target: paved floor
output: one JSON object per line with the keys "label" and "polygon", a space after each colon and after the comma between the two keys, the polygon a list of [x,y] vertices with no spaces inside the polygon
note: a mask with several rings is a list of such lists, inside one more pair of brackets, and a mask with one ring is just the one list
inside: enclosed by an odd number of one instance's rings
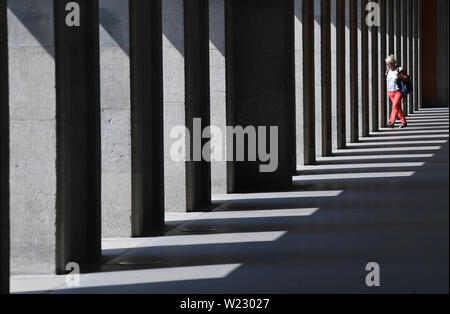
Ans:
{"label": "paved floor", "polygon": [[[395,293],[448,292],[449,270],[449,198],[448,194],[449,174],[449,118],[447,109],[427,109],[410,116],[408,129],[381,130],[342,151],[335,152],[335,158],[321,158],[317,167],[299,167],[299,175],[293,178],[295,188],[290,192],[240,195],[215,195],[215,202],[221,205],[211,213],[179,214],[168,215],[168,224],[174,226],[164,237],[142,239],[104,239],[103,244],[104,254],[108,261],[95,272],[81,275],[79,288],[68,288],[64,276],[14,276],[11,281],[14,292],[89,293],[335,293]],[[381,287],[369,288],[366,284],[366,264],[376,262],[380,265]]]}

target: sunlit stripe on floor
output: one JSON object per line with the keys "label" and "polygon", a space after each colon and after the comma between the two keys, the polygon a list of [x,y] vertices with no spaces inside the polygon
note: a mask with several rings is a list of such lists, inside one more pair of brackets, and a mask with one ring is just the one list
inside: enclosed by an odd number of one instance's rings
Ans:
{"label": "sunlit stripe on floor", "polygon": [[[430,116],[426,117],[420,116],[411,116],[413,117],[408,117],[408,122],[412,121],[413,122],[418,122],[418,120],[423,120],[425,124],[426,123],[437,123],[435,124],[444,123],[448,123],[448,121],[439,121],[439,119],[442,119],[449,120],[449,117],[437,116]],[[397,123],[400,123],[398,120]]]}
{"label": "sunlit stripe on floor", "polygon": [[354,173],[332,174],[308,175],[294,176],[294,182],[312,181],[321,180],[333,180],[356,179],[363,179],[382,178],[411,177],[416,172],[377,172],[375,173]]}
{"label": "sunlit stripe on floor", "polygon": [[[410,120],[409,122],[408,120],[408,129],[410,129],[412,127],[426,127],[430,128],[433,127],[440,128],[444,128],[444,129],[449,126],[449,122],[430,122],[432,121],[426,122],[419,122],[414,120]],[[401,126],[400,125],[402,124],[398,123],[396,125],[397,128]],[[389,130],[389,128],[383,128],[381,129]]]}
{"label": "sunlit stripe on floor", "polygon": [[276,199],[303,198],[314,197],[335,197],[340,195],[344,191],[298,191],[294,192],[286,192],[264,193],[259,193],[237,194],[216,194],[212,195],[212,200],[215,202],[220,202],[242,200],[253,200]]}
{"label": "sunlit stripe on floor", "polygon": [[[412,122],[408,122],[408,128],[411,129],[411,127],[417,128],[415,127],[433,128],[439,128],[444,129],[448,127],[450,123],[446,122],[440,122],[434,123],[429,122],[425,123],[421,122],[417,122],[411,121]],[[401,124],[397,125],[400,126],[400,125]]]}
{"label": "sunlit stripe on floor", "polygon": [[421,139],[428,139],[435,138],[433,139],[440,138],[449,138],[449,134],[445,134],[425,135],[396,135],[383,136],[379,135],[371,134],[371,137],[365,137],[361,139],[361,141],[366,142],[374,141],[387,140],[400,140]]}
{"label": "sunlit stripe on floor", "polygon": [[449,118],[449,115],[447,114],[423,114],[419,115],[411,115],[407,117],[408,120],[415,119],[429,119],[433,120],[434,119],[438,119],[442,118],[444,119]]}
{"label": "sunlit stripe on floor", "polygon": [[444,126],[425,126],[421,124],[416,126],[413,124],[409,124],[408,129],[409,130],[428,130],[439,131],[443,131],[443,132],[447,131],[449,127],[448,125]]}
{"label": "sunlit stripe on floor", "polygon": [[434,115],[428,114],[430,115],[416,115],[407,117],[407,120],[410,121],[419,119],[423,119],[432,122],[430,121],[434,121],[434,119],[449,119],[449,116],[447,115]]}
{"label": "sunlit stripe on floor", "polygon": [[389,152],[402,151],[400,152],[407,151],[431,151],[438,150],[442,148],[442,146],[417,146],[415,147],[398,147],[376,148],[368,148],[348,149],[335,151],[332,153],[336,154],[359,153],[363,153],[368,152],[366,153],[377,152]]}
{"label": "sunlit stripe on floor", "polygon": [[[369,142],[347,143],[347,147],[351,148],[356,147],[361,147],[377,145],[382,146],[388,146],[409,145],[417,145],[438,144],[444,144],[448,142],[445,140],[431,140],[427,141],[423,140],[424,141],[399,141],[379,142],[375,143],[371,142]],[[360,139],[364,141],[364,138]]]}
{"label": "sunlit stripe on floor", "polygon": [[[210,234],[212,233],[193,235],[178,235],[157,237],[142,244],[143,247],[181,246],[194,245],[219,244],[244,243],[267,242],[275,241],[287,233],[285,231],[270,231],[266,232],[250,232],[230,233]],[[189,224],[185,224],[185,228],[189,227]]]}
{"label": "sunlit stripe on floor", "polygon": [[[420,123],[435,124],[436,124],[443,123],[441,124],[448,123],[448,121],[444,121],[436,122],[436,119],[444,119],[448,120],[448,117],[431,117],[433,116],[427,117],[421,117],[418,116],[414,117],[408,117],[407,119],[409,124],[411,122],[415,122],[419,123],[418,120],[424,120],[424,121]],[[400,121],[397,121],[398,124],[400,124]]]}
{"label": "sunlit stripe on floor", "polygon": [[53,290],[64,285],[66,276],[60,275],[62,276],[52,275],[14,275],[10,277],[10,289],[11,293],[41,292]]}
{"label": "sunlit stripe on floor", "polygon": [[268,210],[234,211],[224,211],[210,212],[200,216],[195,219],[197,220],[220,219],[252,218],[265,218],[288,217],[303,217],[310,216],[317,212],[319,208],[294,208],[292,209],[280,209]]}
{"label": "sunlit stripe on floor", "polygon": [[431,111],[438,112],[448,112],[449,110],[449,108],[440,108],[436,107],[438,108],[421,108],[417,111],[415,111],[416,113],[419,112],[419,113],[422,112],[433,112]]}
{"label": "sunlit stripe on floor", "polygon": [[317,159],[320,162],[345,161],[368,160],[374,160],[393,159],[397,159],[420,158],[430,158],[434,156],[434,154],[397,154],[395,155],[371,155],[349,156],[345,156],[325,157],[321,157]]}
{"label": "sunlit stripe on floor", "polygon": [[415,130],[408,131],[407,127],[406,129],[399,129],[391,131],[376,132],[370,133],[373,135],[386,135],[393,134],[391,135],[408,134],[420,134],[437,133],[448,134],[449,131],[447,130],[419,130],[413,131]]}
{"label": "sunlit stripe on floor", "polygon": [[[175,267],[150,269],[136,270],[131,270],[112,272],[85,274],[80,277],[80,288],[102,288],[97,291],[105,291],[105,288],[115,286],[123,286],[123,292],[127,292],[127,285],[142,285],[156,283],[180,281],[219,279],[225,278],[243,264],[237,263],[235,264],[227,264],[211,265],[197,266]],[[61,290],[54,291],[57,293],[65,291],[66,287],[62,287]]]}
{"label": "sunlit stripe on floor", "polygon": [[442,122],[449,122],[449,119],[447,118],[437,118],[431,119],[415,118],[411,118],[410,121],[413,121],[417,123],[421,123],[419,122],[426,123],[424,122],[428,123],[431,122],[435,123]]}
{"label": "sunlit stripe on floor", "polygon": [[430,112],[428,113],[417,113],[405,116],[407,117],[405,118],[416,117],[430,117],[428,116],[439,117],[445,118],[449,117],[449,113],[447,112]]}
{"label": "sunlit stripe on floor", "polygon": [[328,170],[351,169],[355,169],[378,168],[397,168],[416,167],[420,167],[424,165],[424,162],[406,162],[402,163],[373,163],[351,164],[341,164],[329,165],[307,166],[298,166],[298,171],[319,170]]}

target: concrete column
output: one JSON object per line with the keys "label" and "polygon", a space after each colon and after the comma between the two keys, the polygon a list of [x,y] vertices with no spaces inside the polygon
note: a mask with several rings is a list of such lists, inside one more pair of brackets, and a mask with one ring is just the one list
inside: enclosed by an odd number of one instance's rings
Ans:
{"label": "concrete column", "polygon": [[171,130],[175,127],[185,127],[185,62],[184,17],[183,0],[163,0],[162,5],[163,54],[164,123],[164,190],[167,191],[164,202],[166,212],[186,212],[186,163],[173,160],[170,155],[170,150],[174,140],[170,138]]}
{"label": "concrete column", "polygon": [[[395,0],[387,0],[388,6],[388,34],[389,32],[388,55],[392,54],[396,57],[395,33]],[[392,111],[392,102],[389,96],[388,99],[388,112],[387,119],[389,120],[390,115]]]}
{"label": "concrete column", "polygon": [[[449,45],[448,40],[439,40],[437,43],[437,70],[437,105],[441,107],[449,107],[449,72],[438,70],[441,69],[449,69]],[[437,12],[437,38],[449,38],[449,1],[443,0],[437,0],[436,4],[439,9]]]}
{"label": "concrete column", "polygon": [[[220,128],[222,134],[226,134],[226,74],[225,69],[226,65],[225,44],[225,0],[209,0],[209,18],[210,56],[210,108],[211,124],[216,127]],[[222,160],[212,160],[211,165],[211,175],[212,193],[225,194],[227,190],[226,163],[225,159],[226,145],[226,137],[222,137]]]}
{"label": "concrete column", "polygon": [[[403,17],[402,4],[401,2],[404,0],[395,0],[395,34],[396,40],[395,47],[396,45],[395,51],[396,49],[397,62],[398,66],[405,67],[405,62],[403,51],[402,42],[403,44],[402,31],[402,27],[403,23],[402,21]],[[406,100],[405,97],[402,101],[402,108],[404,108],[404,105]]]}
{"label": "concrete column", "polygon": [[303,119],[304,133],[303,131],[304,149],[304,165],[313,165],[316,163],[315,132],[315,76],[314,67],[315,63],[314,54],[315,54],[314,47],[314,0],[303,0],[302,10],[303,20],[303,33],[302,31],[303,49]]}
{"label": "concrete column", "polygon": [[[408,4],[409,0],[402,0],[402,39],[403,41],[402,46],[403,64],[402,66],[407,70],[405,71],[409,71],[408,38],[408,17],[409,19],[408,12]],[[405,96],[405,98],[403,101],[403,108],[406,115],[410,114],[409,113],[408,108],[408,96]]]}
{"label": "concrete column", "polygon": [[101,141],[102,153],[102,237],[131,237],[131,174],[130,97],[129,18],[129,1],[119,0],[99,0],[100,44],[101,127],[102,137]]}
{"label": "concrete column", "polygon": [[345,88],[345,92],[347,96],[345,100],[346,124],[346,143],[351,143],[351,92],[352,94],[351,85],[351,68],[350,64],[352,63],[350,51],[351,44],[350,11],[350,0],[343,0],[345,3],[345,50],[345,83],[346,81]]}
{"label": "concrete column", "polygon": [[331,1],[330,5],[331,25],[330,30],[331,46],[330,44],[331,52],[331,88],[332,110],[332,151],[336,150],[338,146],[337,123],[338,125],[337,116],[337,95],[338,91],[337,86],[337,77],[338,79],[337,70],[337,8],[337,1]]}
{"label": "concrete column", "polygon": [[56,240],[56,225],[62,221],[56,219],[56,131],[56,94],[54,34],[54,9],[52,0],[41,0],[37,6],[34,1],[20,0],[9,0],[8,7],[9,83],[10,107],[10,190],[11,222],[11,273],[30,273],[38,274],[55,272]]}
{"label": "concrete column", "polygon": [[70,27],[66,26],[66,4],[71,1],[55,1],[55,49],[57,92],[57,147],[58,151],[57,162],[58,185],[57,190],[57,271],[63,273],[68,262],[87,263],[101,255],[101,183],[100,108],[98,0],[79,0],[81,21],[80,26]]}
{"label": "concrete column", "polygon": [[132,157],[132,235],[136,237],[149,236],[156,234],[162,230],[164,225],[164,191],[163,120],[162,44],[162,27],[161,0],[144,1],[138,0],[131,0],[129,4],[130,20],[130,53],[131,75],[131,117]]}
{"label": "concrete column", "polygon": [[303,84],[303,69],[304,65],[303,60],[303,0],[294,0],[294,14],[295,16],[294,23],[295,65],[295,109],[296,141],[295,145],[296,149],[296,165],[305,165],[304,154],[305,150],[304,143],[304,121]]}
{"label": "concrete column", "polygon": [[7,31],[6,8],[6,1],[0,1],[0,68],[2,69],[0,73],[0,294],[5,294],[9,293],[9,277],[10,267],[9,263],[10,255],[10,243],[9,190],[9,107],[8,84],[8,66]]}
{"label": "concrete column", "polygon": [[332,156],[332,81],[331,40],[331,4],[329,0],[321,0],[320,5],[321,44],[321,114],[322,122],[321,126],[322,144],[322,156],[327,157]]}
{"label": "concrete column", "polygon": [[380,71],[380,127],[386,127],[388,114],[387,109],[387,89],[386,74],[385,76],[386,70],[385,59],[387,55],[387,0],[379,0],[380,8]]}
{"label": "concrete column", "polygon": [[369,137],[370,120],[369,101],[370,103],[369,95],[370,97],[369,84],[370,80],[369,73],[369,51],[368,26],[365,21],[366,12],[366,8],[367,0],[361,0],[361,17],[362,21],[361,26],[361,90],[362,95],[361,100],[361,121],[362,137]]}
{"label": "concrete column", "polygon": [[336,80],[337,94],[337,149],[346,149],[346,92],[345,94],[346,85],[345,72],[346,68],[345,55],[346,51],[345,44],[345,1],[338,0],[336,4],[336,59],[337,68],[336,70],[337,76]]}
{"label": "concrete column", "polygon": [[394,26],[395,21],[394,16],[395,18],[395,0],[387,0],[387,5],[388,23],[387,21],[388,27],[388,53],[391,54],[395,54],[395,24]]}
{"label": "concrete column", "polygon": [[401,4],[402,0],[395,0],[395,26],[396,48],[396,57],[398,65],[403,66],[403,62],[402,41],[402,9]]}
{"label": "concrete column", "polygon": [[414,40],[414,68],[413,81],[414,89],[413,93],[414,101],[414,110],[418,112],[419,108],[419,38],[418,40],[419,34],[419,0],[412,0],[414,8],[414,36],[413,34]]}
{"label": "concrete column", "polygon": [[[408,3],[408,60],[408,70],[411,80],[415,79],[414,78],[414,26],[415,22],[414,15],[414,8],[413,1],[408,1]],[[414,92],[408,96],[408,114],[414,113]]]}
{"label": "concrete column", "polygon": [[[379,81],[380,73],[379,54],[380,26],[375,25],[370,28],[372,48],[371,55],[372,88],[371,109],[371,131],[376,133],[379,129],[380,125],[380,118],[379,114],[380,104],[380,88]],[[379,0],[377,2],[380,6],[380,2]]]}
{"label": "concrete column", "polygon": [[350,142],[355,143],[359,141],[359,109],[358,82],[359,78],[358,59],[358,0],[349,0],[350,40],[349,61],[348,65],[350,69],[349,81],[350,89],[349,88],[350,96]]}
{"label": "concrete column", "polygon": [[[417,88],[418,94],[418,100],[417,104],[418,108],[423,108],[423,92],[422,67],[423,63],[422,54],[422,25],[423,17],[422,8],[423,2],[422,0],[418,0],[418,24],[417,22],[418,29],[418,33],[417,37],[418,43],[418,65],[417,69],[418,75],[418,90]],[[439,68],[438,71],[440,70]]]}
{"label": "concrete column", "polygon": [[185,36],[185,62],[186,112],[185,117],[186,121],[186,125],[190,132],[191,136],[191,158],[186,164],[186,191],[187,211],[198,211],[211,204],[211,163],[200,156],[200,151],[203,146],[209,142],[210,138],[203,138],[199,143],[202,147],[198,147],[199,151],[196,151],[197,135],[197,131],[194,126],[193,119],[201,119],[201,130],[210,125],[210,98],[209,75],[209,11],[208,0],[198,0],[196,1],[184,0]]}
{"label": "concrete column", "polygon": [[[295,116],[294,69],[294,47],[293,2],[288,0],[254,1],[247,1],[231,0],[226,2],[227,26],[227,114],[228,124],[232,126],[253,127],[263,127],[266,132],[266,143],[261,142],[256,145],[244,145],[246,152],[245,162],[236,161],[236,140],[234,144],[233,154],[235,162],[228,162],[228,189],[229,193],[245,191],[257,191],[289,188],[292,183],[292,165],[293,161],[292,146],[295,134],[293,116]],[[278,127],[278,146],[276,150],[278,154],[278,167],[274,169],[260,168],[266,164],[256,156],[257,161],[249,161],[249,155],[253,153],[264,144],[268,148],[270,133],[270,126]],[[276,140],[271,140],[271,144],[275,144]]]}
{"label": "concrete column", "polygon": [[314,94],[315,104],[314,108],[315,114],[315,151],[315,158],[321,156],[322,156],[323,137],[322,130],[323,125],[322,116],[322,75],[321,52],[322,48],[321,41],[321,0],[314,0],[313,35],[315,39],[314,46],[314,55],[313,53],[314,61]]}

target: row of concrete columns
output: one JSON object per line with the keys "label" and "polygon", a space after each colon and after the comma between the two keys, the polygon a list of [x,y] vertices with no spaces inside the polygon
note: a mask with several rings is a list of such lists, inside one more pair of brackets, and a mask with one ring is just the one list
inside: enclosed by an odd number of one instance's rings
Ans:
{"label": "row of concrete columns", "polygon": [[[370,28],[365,24],[367,0],[271,0],[127,1],[80,0],[81,27],[67,27],[66,22],[66,1],[42,0],[38,6],[19,0],[10,0],[7,14],[6,1],[1,1],[0,20],[1,181],[1,291],[7,291],[10,256],[14,273],[63,273],[68,262],[89,263],[101,255],[101,236],[149,236],[161,233],[164,226],[164,213],[171,210],[198,211],[210,207],[212,192],[257,192],[290,188],[297,164],[315,165],[317,156],[331,156],[334,149],[345,149],[348,141],[353,142],[386,125],[388,113],[384,58],[392,53],[405,63],[413,77],[415,89],[408,102],[408,112],[420,107],[420,0],[379,0],[380,26]],[[170,129],[178,125],[186,126],[191,133],[195,133],[193,118],[201,118],[203,128],[211,123],[220,126],[278,126],[278,167],[274,173],[260,173],[259,162],[210,163],[205,161],[175,162],[168,157]],[[12,225],[11,252],[8,227]],[[7,25],[9,29],[9,48],[6,44]]]}

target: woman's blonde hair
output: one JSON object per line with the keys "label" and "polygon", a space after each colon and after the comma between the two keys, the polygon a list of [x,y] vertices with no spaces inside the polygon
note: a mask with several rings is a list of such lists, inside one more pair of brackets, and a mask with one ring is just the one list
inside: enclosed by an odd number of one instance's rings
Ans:
{"label": "woman's blonde hair", "polygon": [[390,63],[392,64],[396,64],[395,56],[393,55],[391,55],[385,59],[385,61]]}

